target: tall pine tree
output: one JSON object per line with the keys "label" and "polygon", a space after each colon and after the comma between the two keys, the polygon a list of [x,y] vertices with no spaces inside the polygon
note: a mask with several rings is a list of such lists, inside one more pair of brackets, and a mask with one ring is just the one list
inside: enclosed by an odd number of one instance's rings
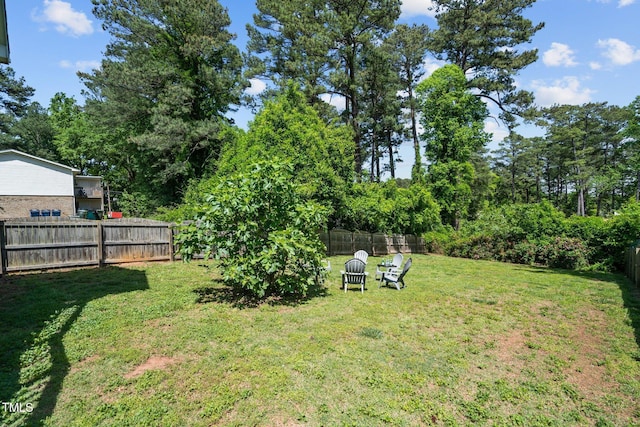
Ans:
{"label": "tall pine tree", "polygon": [[181,189],[189,179],[203,176],[218,156],[229,120],[224,117],[232,105],[237,104],[244,86],[240,79],[242,62],[239,51],[232,43],[234,36],[227,31],[230,21],[226,10],[216,0],[93,0],[95,17],[103,21],[103,28],[112,35],[112,41],[107,47],[101,68],[80,76],[88,88],[87,113],[108,130],[119,129],[118,134],[111,134],[114,143],[122,146],[123,152],[134,157],[135,178],[140,189],[147,184],[147,191],[161,204],[179,199]]}

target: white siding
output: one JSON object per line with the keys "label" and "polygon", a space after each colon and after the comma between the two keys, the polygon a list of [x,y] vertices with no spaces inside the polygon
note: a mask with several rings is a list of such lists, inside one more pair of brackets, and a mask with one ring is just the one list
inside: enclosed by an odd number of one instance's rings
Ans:
{"label": "white siding", "polygon": [[74,183],[73,178],[73,170],[47,162],[43,162],[13,153],[4,153],[0,158],[0,195],[45,196],[73,196]]}

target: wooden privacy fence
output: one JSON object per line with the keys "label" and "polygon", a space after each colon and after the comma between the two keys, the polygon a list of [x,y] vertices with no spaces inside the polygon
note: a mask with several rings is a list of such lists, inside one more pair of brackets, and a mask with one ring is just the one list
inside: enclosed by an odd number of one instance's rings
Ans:
{"label": "wooden privacy fence", "polygon": [[387,235],[379,233],[354,232],[336,229],[320,233],[320,238],[327,248],[327,252],[328,256],[353,254],[357,250],[366,250],[370,255],[377,256],[383,256],[399,252],[404,253],[426,253],[426,245],[423,238],[413,235],[398,235],[400,234]]}
{"label": "wooden privacy fence", "polygon": [[117,220],[101,221],[79,220],[40,220],[34,219],[0,221],[0,242],[1,274],[14,271],[37,270],[53,268],[99,265],[137,261],[174,260],[173,230],[170,223],[145,220]]}
{"label": "wooden privacy fence", "polygon": [[640,240],[633,245],[629,247],[627,251],[626,268],[626,274],[636,286],[640,286]]}
{"label": "wooden privacy fence", "polygon": [[[1,264],[0,275],[9,272],[70,267],[92,266],[139,261],[172,261],[176,259],[177,248],[174,243],[175,224],[165,222],[137,219],[123,219],[99,221],[51,218],[46,220],[39,218],[26,218],[17,220],[0,221],[0,254]],[[408,253],[426,253],[425,243],[423,239],[412,235],[387,235],[379,233],[354,232],[343,230],[332,230],[320,233],[320,237],[327,248],[327,255],[348,255],[362,249],[374,256],[383,256],[397,252]]]}

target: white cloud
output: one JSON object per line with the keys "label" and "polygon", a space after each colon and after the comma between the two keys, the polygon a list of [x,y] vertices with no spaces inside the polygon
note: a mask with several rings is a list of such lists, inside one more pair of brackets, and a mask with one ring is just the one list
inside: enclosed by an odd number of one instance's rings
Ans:
{"label": "white cloud", "polygon": [[[618,3],[618,7],[623,7],[631,5],[635,3],[637,1],[635,0],[619,0]],[[610,3],[611,0],[597,0],[598,3]]]}
{"label": "white cloud", "polygon": [[589,63],[590,68],[593,70],[600,70],[602,68],[602,64],[598,62],[593,61]]}
{"label": "white cloud", "polygon": [[37,22],[49,23],[54,25],[56,31],[75,37],[92,34],[94,30],[93,28],[92,21],[88,19],[85,13],[73,10],[70,3],[59,0],[43,0],[43,12],[32,17]]}
{"label": "white cloud", "polygon": [[434,7],[434,2],[431,0],[402,0],[401,9],[401,18],[408,18],[421,15],[432,17],[436,16],[435,15],[435,11],[429,8]]}
{"label": "white cloud", "polygon": [[484,123],[484,131],[493,135],[491,140],[494,142],[499,142],[503,140],[507,137],[509,133],[507,129],[499,124],[499,122],[494,119],[487,119]]}
{"label": "white cloud", "polygon": [[66,60],[61,60],[59,63],[59,67],[67,69],[72,69],[76,71],[80,71],[84,72],[93,70],[94,69],[99,69],[101,66],[101,62],[96,60],[82,60],[73,62]]}
{"label": "white cloud", "polygon": [[438,69],[446,65],[446,62],[430,58],[427,58],[423,63],[423,67],[425,71],[425,73],[422,78],[423,80],[429,77],[434,72]]}
{"label": "white cloud", "polygon": [[582,87],[578,77],[567,76],[548,85],[544,82],[540,80],[533,81],[532,86],[535,96],[536,103],[541,106],[545,107],[558,104],[580,105],[589,102],[594,91],[590,89]]}
{"label": "white cloud", "polygon": [[546,51],[543,55],[543,63],[548,66],[560,66],[569,67],[577,65],[577,63],[574,59],[574,53],[568,45],[560,43],[553,42],[550,49]]}
{"label": "white cloud", "polygon": [[627,65],[640,60],[640,50],[638,50],[633,46],[621,40],[614,38],[610,38],[606,40],[598,40],[597,47],[604,49],[603,56],[607,57],[614,65]]}
{"label": "white cloud", "polygon": [[343,111],[346,107],[346,100],[343,96],[334,94],[329,94],[325,93],[320,95],[320,99],[336,108],[340,111]]}
{"label": "white cloud", "polygon": [[249,95],[258,95],[263,92],[266,88],[266,83],[263,81],[258,79],[252,78],[254,79],[249,79],[251,86],[244,91]]}

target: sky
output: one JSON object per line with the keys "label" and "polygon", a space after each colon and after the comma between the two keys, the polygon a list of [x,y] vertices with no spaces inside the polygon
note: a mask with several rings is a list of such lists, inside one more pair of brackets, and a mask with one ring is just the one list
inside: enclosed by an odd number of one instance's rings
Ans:
{"label": "sky", "polygon": [[[523,14],[535,24],[544,21],[545,25],[523,49],[538,49],[538,61],[524,69],[516,78],[519,88],[532,91],[539,106],[549,106],[555,104],[572,104],[579,105],[590,102],[607,102],[611,105],[627,106],[640,94],[640,32],[637,27],[640,16],[640,0],[538,0]],[[88,71],[99,66],[110,37],[102,28],[102,23],[92,15],[92,3],[88,0],[6,0],[11,65],[17,77],[23,77],[27,85],[35,88],[35,96],[31,99],[47,107],[55,93],[63,92],[83,105],[82,84],[76,74],[79,71]],[[227,9],[232,22],[229,30],[237,35],[235,42],[241,50],[245,49],[247,38],[245,25],[252,22],[252,15],[256,12],[254,0],[219,0]],[[436,29],[437,23],[429,9],[431,0],[403,0],[401,23],[423,23]],[[411,145],[408,141],[399,151],[404,163],[399,164],[398,177],[409,177],[413,158]],[[487,120],[485,129],[494,135],[489,149],[495,149],[507,132],[496,120]],[[248,110],[241,109],[233,115],[236,123],[245,129],[252,116]],[[428,74],[443,64],[427,56],[424,64]],[[523,127],[517,130],[528,136],[542,133],[539,129]],[[250,90],[259,91],[263,83],[255,80]]]}

